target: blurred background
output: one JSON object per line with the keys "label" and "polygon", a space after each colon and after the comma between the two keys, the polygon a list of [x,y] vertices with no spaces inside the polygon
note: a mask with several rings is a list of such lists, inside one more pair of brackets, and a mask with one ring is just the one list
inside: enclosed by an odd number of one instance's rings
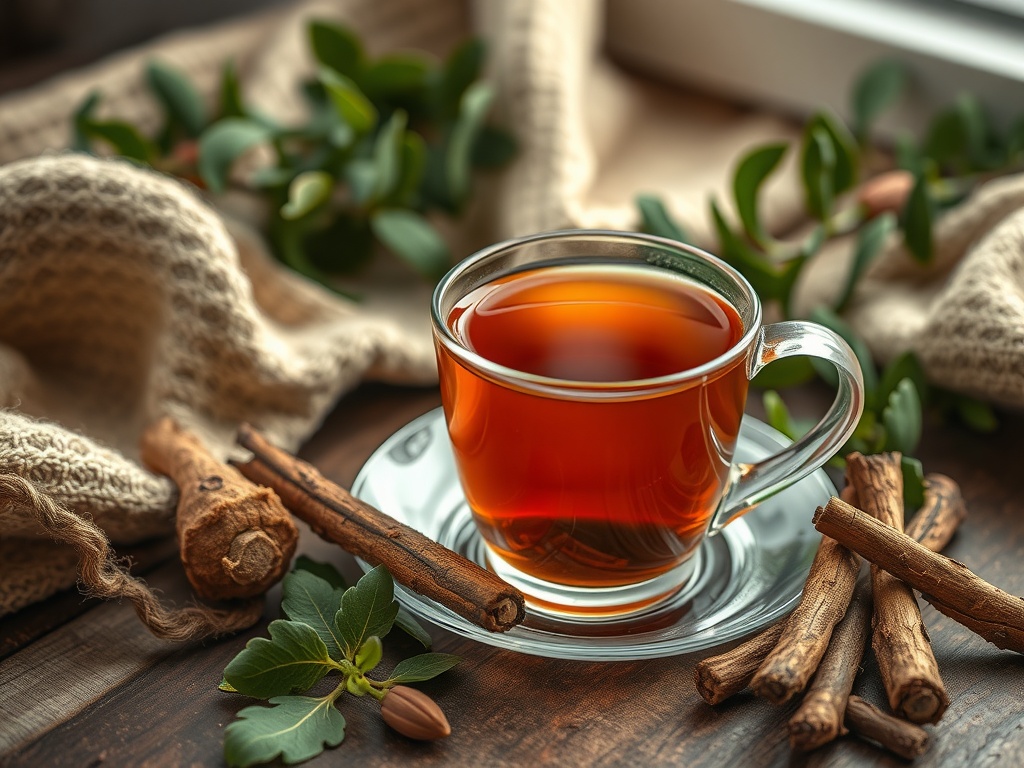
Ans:
{"label": "blurred background", "polygon": [[0,0],[0,91],[7,91],[30,85],[60,71],[91,62],[110,52],[142,43],[171,30],[200,25],[274,5],[284,5],[288,0],[180,0],[170,3],[129,0]]}
{"label": "blurred background", "polygon": [[[887,123],[919,129],[920,114],[933,111],[967,90],[977,96],[999,123],[1008,123],[1024,100],[1024,0],[703,0],[604,0],[606,46],[620,63],[658,78],[803,116],[824,104],[843,116],[849,84],[867,64],[884,56],[897,56],[912,65],[917,78],[914,97]],[[179,0],[173,3],[140,2],[136,0],[0,0],[0,93],[34,84],[57,72],[91,62],[113,51],[139,44],[168,31],[206,24],[274,5],[287,5],[290,0]]]}

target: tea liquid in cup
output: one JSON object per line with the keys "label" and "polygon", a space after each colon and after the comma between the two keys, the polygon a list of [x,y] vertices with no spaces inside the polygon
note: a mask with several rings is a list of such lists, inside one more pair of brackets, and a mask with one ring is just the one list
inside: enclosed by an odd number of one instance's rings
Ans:
{"label": "tea liquid in cup", "polygon": [[[725,510],[721,504],[734,470],[732,462],[752,368],[751,355],[762,335],[758,298],[738,274],[712,257],[677,243],[622,233],[570,232],[545,235],[491,248],[459,265],[437,286],[433,313],[443,405],[460,479],[494,571],[524,591],[533,607],[561,613],[612,614],[636,610],[676,591],[689,578],[695,553],[720,514],[725,522],[751,506]],[[830,457],[824,453],[785,470],[805,474]],[[859,415],[843,408],[841,433],[853,428]],[[779,475],[770,485],[773,492],[798,478]],[[857,367],[851,353],[846,368]]]}

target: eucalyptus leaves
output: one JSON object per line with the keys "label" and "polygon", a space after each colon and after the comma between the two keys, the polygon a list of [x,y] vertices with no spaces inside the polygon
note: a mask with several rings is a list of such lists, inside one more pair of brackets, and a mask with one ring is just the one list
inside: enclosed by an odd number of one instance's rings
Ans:
{"label": "eucalyptus leaves", "polygon": [[[460,657],[438,653],[425,653],[400,661],[386,679],[378,680],[367,676],[383,659],[383,640],[395,623],[429,648],[430,638],[394,598],[394,583],[388,571],[381,565],[365,574],[354,587],[345,589],[340,575],[333,568],[299,557],[296,569],[283,580],[282,612],[287,618],[269,624],[270,638],[254,638],[226,667],[220,689],[270,701],[271,707],[252,706],[241,710],[225,732],[225,758],[230,766],[247,766],[279,759],[287,765],[310,759],[327,747],[337,746],[344,738],[346,721],[335,705],[344,692],[357,696],[369,695],[385,703],[385,722],[413,738],[436,738],[446,734],[447,723],[437,706],[423,695],[399,684],[427,680],[457,665]],[[300,696],[331,673],[340,677],[333,689],[321,696]]]}
{"label": "eucalyptus leaves", "polygon": [[[802,269],[829,238],[851,234],[855,238],[853,262],[834,306],[817,306],[810,318],[838,332],[850,343],[863,369],[866,389],[865,411],[856,431],[841,453],[914,452],[921,437],[924,404],[954,415],[976,430],[991,431],[997,424],[987,404],[928,385],[919,361],[909,351],[879,371],[866,345],[840,317],[859,279],[890,237],[898,233],[911,256],[924,265],[932,260],[932,224],[937,213],[958,203],[979,182],[1024,162],[1024,118],[1005,135],[999,135],[976,100],[966,95],[933,119],[920,141],[906,135],[897,141],[893,160],[881,155],[870,146],[874,122],[905,92],[910,73],[898,62],[884,60],[867,71],[855,85],[851,103],[852,129],[826,110],[807,120],[797,152],[807,214],[814,225],[796,240],[781,239],[768,232],[760,219],[758,202],[765,182],[792,148],[784,142],[756,148],[738,161],[731,190],[739,227],[732,226],[715,199],[709,204],[718,242],[717,253],[745,275],[764,302],[777,302],[784,316],[791,317],[793,288]],[[769,367],[754,383],[766,389],[764,401],[770,424],[794,438],[812,425],[792,418],[776,389],[799,384],[818,374],[829,381],[835,374],[828,365],[817,365],[804,358],[792,358]],[[643,231],[688,242],[689,236],[654,196],[640,196],[637,201]],[[921,503],[921,463],[906,457],[904,465],[908,502]],[[883,170],[864,183],[868,165]]]}
{"label": "eucalyptus leaves", "polygon": [[[470,197],[473,169],[503,166],[516,153],[513,138],[485,122],[494,93],[490,86],[478,80],[486,53],[480,40],[470,39],[439,64],[422,54],[398,53],[371,59],[350,29],[317,20],[309,26],[309,45],[319,67],[316,78],[302,85],[309,112],[303,125],[284,126],[246,106],[233,65],[223,69],[218,106],[211,112],[191,82],[176,70],[154,60],[146,69],[148,85],[164,109],[164,122],[156,137],[149,137],[128,122],[97,118],[101,95],[93,92],[77,110],[74,120],[74,147],[91,152],[96,142],[112,147],[119,155],[189,179],[217,194],[237,185],[266,199],[270,210],[267,232],[277,255],[293,269],[335,288],[334,276],[356,271],[370,260],[380,244],[432,281],[448,270],[453,255],[428,218],[431,213],[459,216]],[[248,174],[238,175],[235,162],[260,146],[273,158]]]}

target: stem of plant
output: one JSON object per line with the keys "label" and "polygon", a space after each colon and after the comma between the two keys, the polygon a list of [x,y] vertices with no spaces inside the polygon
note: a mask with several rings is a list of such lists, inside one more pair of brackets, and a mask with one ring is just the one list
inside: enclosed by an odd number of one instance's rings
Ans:
{"label": "stem of plant", "polygon": [[834,214],[826,223],[826,232],[828,237],[845,235],[855,231],[860,226],[864,223],[864,214],[861,208],[857,204]]}

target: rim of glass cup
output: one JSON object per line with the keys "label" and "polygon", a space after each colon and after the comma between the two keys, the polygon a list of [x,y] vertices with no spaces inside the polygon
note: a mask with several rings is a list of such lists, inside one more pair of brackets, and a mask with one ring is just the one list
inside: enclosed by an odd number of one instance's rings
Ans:
{"label": "rim of glass cup", "polygon": [[[598,229],[577,229],[552,231],[504,241],[481,249],[457,264],[443,277],[434,289],[431,302],[431,319],[435,337],[458,359],[489,376],[533,390],[553,394],[568,391],[612,396],[638,392],[654,392],[674,389],[720,370],[748,352],[761,328],[762,310],[760,299],[745,277],[725,261],[703,250],[684,243],[648,234]],[[742,337],[727,351],[700,366],[653,378],[605,382],[563,379],[530,373],[496,363],[465,346],[451,330],[441,312],[442,300],[453,283],[484,262],[532,243],[557,240],[620,241],[655,245],[662,249],[704,261],[726,276],[738,287],[751,308],[749,323],[742,316],[743,312],[727,297],[722,296],[736,309],[745,325]],[[483,285],[508,272],[489,274],[479,285]],[[714,287],[697,280],[704,287],[721,295]]]}

